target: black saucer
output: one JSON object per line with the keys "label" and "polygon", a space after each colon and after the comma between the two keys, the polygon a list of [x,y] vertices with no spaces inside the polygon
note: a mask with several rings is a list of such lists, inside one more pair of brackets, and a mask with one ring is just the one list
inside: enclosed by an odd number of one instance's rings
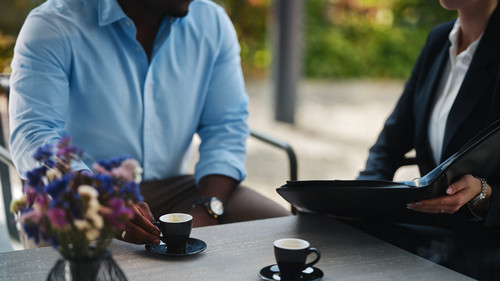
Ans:
{"label": "black saucer", "polygon": [[[267,281],[277,281],[281,280],[279,273],[279,269],[277,265],[272,265],[264,267],[260,270],[259,275],[260,278]],[[307,281],[315,281],[319,280],[324,276],[323,272],[319,269],[315,267],[309,267],[302,271],[302,274],[300,280]]]}
{"label": "black saucer", "polygon": [[203,251],[207,248],[207,244],[203,241],[199,239],[193,238],[189,238],[187,242],[186,243],[186,252],[182,253],[168,253],[167,250],[166,244],[162,242],[158,245],[146,244],[145,246],[148,251],[155,254],[166,255],[164,256],[180,257],[194,255],[199,253]]}

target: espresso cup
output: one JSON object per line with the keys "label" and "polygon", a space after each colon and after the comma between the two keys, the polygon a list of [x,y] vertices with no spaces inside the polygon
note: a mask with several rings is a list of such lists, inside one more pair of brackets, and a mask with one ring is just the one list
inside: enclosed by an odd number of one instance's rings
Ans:
{"label": "espresso cup", "polygon": [[[315,264],[319,261],[321,255],[319,250],[310,246],[309,242],[305,240],[293,238],[285,238],[274,241],[274,252],[280,273],[280,278],[285,281],[294,280],[300,280],[301,276],[303,270]],[[316,253],[316,257],[313,261],[306,263],[307,256],[312,253]]]}
{"label": "espresso cup", "polygon": [[161,216],[158,221],[155,222],[162,234],[159,238],[167,245],[167,253],[186,253],[186,244],[189,238],[191,232],[192,226],[192,222],[193,218],[191,215],[183,213],[169,213]]}

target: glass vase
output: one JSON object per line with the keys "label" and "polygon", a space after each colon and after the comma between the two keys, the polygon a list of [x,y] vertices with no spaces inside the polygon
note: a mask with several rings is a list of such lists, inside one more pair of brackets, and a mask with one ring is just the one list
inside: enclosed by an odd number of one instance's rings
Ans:
{"label": "glass vase", "polygon": [[47,278],[48,281],[86,281],[123,280],[127,280],[125,275],[113,258],[109,250],[107,250],[104,254],[96,258],[84,259],[74,259],[62,258],[58,260],[50,272]]}

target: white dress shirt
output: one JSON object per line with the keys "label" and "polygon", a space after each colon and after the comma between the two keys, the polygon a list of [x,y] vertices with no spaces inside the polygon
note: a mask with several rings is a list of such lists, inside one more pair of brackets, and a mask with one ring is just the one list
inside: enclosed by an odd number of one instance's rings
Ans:
{"label": "white dress shirt", "polygon": [[449,54],[450,58],[443,72],[441,80],[438,89],[429,123],[428,133],[430,145],[432,150],[434,160],[438,165],[441,161],[441,156],[444,137],[446,125],[449,113],[457,96],[464,78],[466,74],[482,35],[476,40],[468,46],[466,50],[457,55],[457,51],[460,27],[460,21],[457,19],[454,26],[449,35],[449,39],[451,43],[449,50]]}

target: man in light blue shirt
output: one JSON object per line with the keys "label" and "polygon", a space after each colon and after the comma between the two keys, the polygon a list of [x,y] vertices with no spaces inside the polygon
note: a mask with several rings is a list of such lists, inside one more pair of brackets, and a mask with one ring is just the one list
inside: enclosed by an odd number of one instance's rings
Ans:
{"label": "man in light blue shirt", "polygon": [[[195,133],[201,138],[200,153],[194,176],[186,186],[200,186],[189,198],[178,199],[191,206],[195,196],[199,205],[189,210],[195,218],[195,225],[218,224],[220,217],[215,218],[204,204],[213,198],[226,204],[225,221],[242,220],[231,215],[238,212],[246,213],[244,220],[284,214],[264,199],[242,187],[233,188],[245,178],[245,143],[249,130],[246,122],[248,97],[245,92],[236,33],[229,19],[221,7],[207,0],[49,0],[30,13],[19,35],[12,64],[11,97],[9,106],[11,135],[10,144],[12,157],[21,176],[37,165],[32,158],[33,152],[42,145],[55,142],[65,135],[71,136],[73,144],[83,149],[92,160],[112,157],[127,154],[138,160],[144,168],[144,183],[154,182],[153,187],[144,186],[143,193],[155,216],[170,210],[161,207],[166,204],[157,200],[162,197],[169,201],[174,188],[190,193],[174,181],[161,181],[184,174],[186,156]],[[158,242],[157,229],[149,222],[152,218],[148,206],[140,205],[136,217],[146,216],[147,222],[137,219],[121,234],[124,240],[135,243]],[[88,169],[91,161],[83,161],[74,168]],[[270,207],[268,214],[258,214],[255,209]],[[245,198],[245,204],[231,204],[240,196]],[[184,184],[187,178],[181,177]]]}

